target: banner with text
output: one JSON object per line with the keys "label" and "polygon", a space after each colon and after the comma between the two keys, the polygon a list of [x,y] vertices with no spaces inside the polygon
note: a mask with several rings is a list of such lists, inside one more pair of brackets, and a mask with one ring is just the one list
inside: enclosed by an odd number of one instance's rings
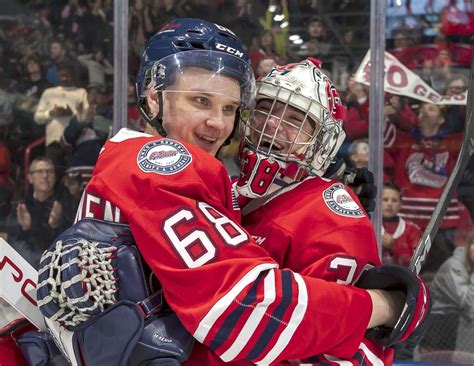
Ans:
{"label": "banner with text", "polygon": [[[405,96],[425,102],[436,104],[449,105],[465,105],[467,101],[467,92],[458,95],[450,96],[444,96],[438,93],[425,82],[416,74],[406,67],[395,57],[389,53],[385,51],[384,70],[385,77],[384,84],[384,88],[385,92]],[[370,50],[369,50],[355,74],[355,81],[368,85],[370,82]]]}

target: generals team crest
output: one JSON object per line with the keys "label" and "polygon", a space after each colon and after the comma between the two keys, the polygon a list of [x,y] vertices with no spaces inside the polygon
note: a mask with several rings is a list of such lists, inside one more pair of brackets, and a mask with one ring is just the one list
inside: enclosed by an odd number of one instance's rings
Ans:
{"label": "generals team crest", "polygon": [[362,210],[346,190],[343,184],[337,183],[330,186],[330,187],[323,191],[323,197],[326,204],[329,208],[337,214],[348,217],[355,217],[357,218],[366,216]]}
{"label": "generals team crest", "polygon": [[146,144],[142,147],[137,157],[137,162],[141,170],[145,172],[153,172],[166,175],[174,174],[186,168],[192,162],[192,157],[187,149],[179,142],[169,139],[161,139]]}

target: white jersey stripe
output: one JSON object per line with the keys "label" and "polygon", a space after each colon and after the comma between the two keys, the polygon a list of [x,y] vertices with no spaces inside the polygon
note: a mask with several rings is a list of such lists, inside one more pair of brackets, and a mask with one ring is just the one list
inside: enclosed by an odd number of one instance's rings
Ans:
{"label": "white jersey stripe", "polygon": [[257,328],[265,314],[268,307],[274,302],[276,297],[275,288],[275,271],[271,270],[266,276],[264,282],[264,299],[260,303],[256,305],[245,324],[242,328],[239,334],[229,349],[221,355],[222,360],[228,362],[233,360],[242,350],[245,347]]}
{"label": "white jersey stripe", "polygon": [[[437,203],[439,199],[435,198],[430,198],[412,197],[405,197],[404,195],[403,200],[403,201],[407,201],[422,202],[427,202],[431,203],[432,202]],[[457,198],[453,198],[450,203],[450,204],[454,204],[458,203],[458,202]]]}
{"label": "white jersey stripe", "polygon": [[235,299],[242,291],[246,286],[255,281],[260,273],[269,269],[278,268],[278,264],[274,263],[264,263],[255,267],[239,280],[235,286],[225,295],[214,304],[214,305],[203,318],[199,324],[193,336],[198,342],[204,343],[204,340],[216,321],[228,308]]}
{"label": "white jersey stripe", "polygon": [[109,141],[119,143],[132,138],[150,137],[153,136],[149,134],[136,131],[126,128],[121,128],[113,137],[109,139]]}
{"label": "white jersey stripe", "polygon": [[[420,206],[405,204],[406,205],[401,205],[401,209],[403,210],[422,211],[433,211],[437,203],[438,202],[433,202],[433,205],[431,206]],[[447,209],[448,213],[450,211],[459,211],[459,206],[454,206],[452,207],[448,207]]]}
{"label": "white jersey stripe", "polygon": [[366,355],[368,360],[370,361],[373,366],[384,366],[384,362],[378,357],[362,342],[359,347],[360,350]]}
{"label": "white jersey stripe", "polygon": [[293,275],[298,286],[298,302],[285,329],[281,333],[276,343],[263,359],[255,363],[258,364],[271,364],[281,353],[287,346],[303,318],[306,312],[308,304],[308,295],[306,285],[302,277],[298,273],[291,272]]}
{"label": "white jersey stripe", "polygon": [[324,354],[326,355],[323,356],[329,361],[338,365],[343,366],[353,366],[354,364],[353,362],[345,360],[342,360],[333,356]]}

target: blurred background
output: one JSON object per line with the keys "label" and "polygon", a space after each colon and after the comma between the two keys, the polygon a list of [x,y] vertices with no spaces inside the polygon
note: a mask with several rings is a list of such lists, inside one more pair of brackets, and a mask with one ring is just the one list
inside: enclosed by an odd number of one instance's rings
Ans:
{"label": "blurred background", "polygon": [[[0,0],[0,234],[36,267],[42,252],[56,235],[72,224],[84,186],[89,180],[102,144],[114,132],[114,73],[118,68],[114,63],[114,4],[112,0]],[[461,143],[466,111],[465,100],[474,41],[474,0],[385,0],[385,47],[390,61],[383,99],[383,117],[374,121],[383,131],[383,163],[377,168],[383,171],[383,183],[378,206],[383,221],[379,224],[381,255],[385,263],[407,264],[453,168]],[[340,152],[347,164],[356,167],[368,166],[371,147],[369,141],[369,92],[368,53],[370,46],[371,2],[366,0],[321,1],[317,0],[129,0],[128,19],[128,59],[126,111],[120,123],[136,130],[141,128],[139,112],[135,104],[135,77],[146,40],[174,17],[194,17],[216,22],[235,31],[247,48],[256,77],[263,75],[274,66],[313,57],[321,59],[324,71],[340,90],[349,112],[345,124],[347,139]],[[414,352],[398,352],[396,358],[399,363],[474,364],[474,161],[472,157],[437,235],[422,275],[429,283],[434,300],[433,317],[425,338]],[[221,151],[221,157],[232,175],[236,174],[236,142]],[[7,305],[0,303],[0,327],[16,316]]]}

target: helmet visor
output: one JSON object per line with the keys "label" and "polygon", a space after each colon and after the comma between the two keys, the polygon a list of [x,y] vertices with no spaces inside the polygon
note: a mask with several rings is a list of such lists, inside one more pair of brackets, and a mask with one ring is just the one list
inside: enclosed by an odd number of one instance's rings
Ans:
{"label": "helmet visor", "polygon": [[[168,92],[202,92],[211,95],[225,96],[237,103],[237,107],[240,117],[245,120],[249,118],[255,95],[255,82],[253,72],[248,63],[241,59],[225,52],[204,50],[189,50],[170,55],[156,62],[151,69],[148,77],[147,88],[152,85],[157,90]],[[146,96],[147,90],[140,91],[141,96]]]}

